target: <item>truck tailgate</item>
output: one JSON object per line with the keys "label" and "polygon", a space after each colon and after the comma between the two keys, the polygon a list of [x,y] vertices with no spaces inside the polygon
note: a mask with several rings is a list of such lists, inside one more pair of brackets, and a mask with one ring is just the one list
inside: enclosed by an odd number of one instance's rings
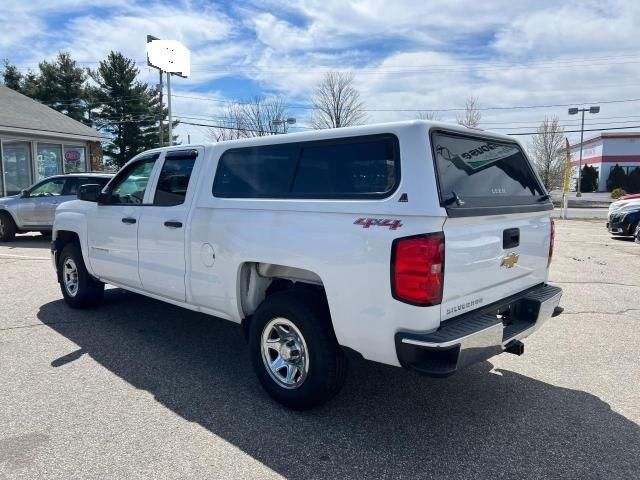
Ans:
{"label": "truck tailgate", "polygon": [[535,212],[504,215],[448,218],[444,224],[445,244],[445,268],[441,317],[444,320],[492,303],[546,281],[550,238],[550,220],[547,212]]}

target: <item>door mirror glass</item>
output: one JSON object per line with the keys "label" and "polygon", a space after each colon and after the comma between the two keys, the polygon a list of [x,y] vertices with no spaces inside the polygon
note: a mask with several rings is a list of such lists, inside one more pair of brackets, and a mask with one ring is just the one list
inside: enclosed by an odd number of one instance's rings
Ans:
{"label": "door mirror glass", "polygon": [[92,202],[98,202],[99,198],[101,194],[102,186],[98,184],[86,184],[80,186],[78,190],[77,197],[80,200]]}
{"label": "door mirror glass", "polygon": [[27,198],[29,197],[29,193],[27,189],[22,189],[20,192],[20,198]]}

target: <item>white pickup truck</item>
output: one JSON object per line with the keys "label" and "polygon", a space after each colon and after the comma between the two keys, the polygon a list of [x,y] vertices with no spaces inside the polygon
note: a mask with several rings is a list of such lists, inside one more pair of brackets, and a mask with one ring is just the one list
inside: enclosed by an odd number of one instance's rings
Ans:
{"label": "white pickup truck", "polygon": [[243,325],[258,380],[271,396],[296,410],[313,407],[336,395],[345,380],[348,349],[372,361],[408,368],[433,376],[448,376],[464,366],[504,352],[523,353],[522,340],[559,312],[561,289],[546,283],[555,240],[550,199],[519,144],[507,136],[436,122],[413,121],[273,136],[201,145],[178,146],[148,151],[132,159],[103,189],[96,185],[81,186],[77,200],[62,204],[56,211],[52,247],[53,260],[65,300],[71,307],[94,307],[102,297],[105,283]]}

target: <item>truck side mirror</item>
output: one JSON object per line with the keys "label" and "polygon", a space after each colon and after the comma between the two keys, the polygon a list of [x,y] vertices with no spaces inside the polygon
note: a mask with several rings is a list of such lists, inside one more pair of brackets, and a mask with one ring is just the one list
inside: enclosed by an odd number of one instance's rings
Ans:
{"label": "truck side mirror", "polygon": [[99,198],[101,194],[102,186],[98,184],[86,184],[80,186],[77,193],[77,198],[80,200],[92,202],[98,202]]}

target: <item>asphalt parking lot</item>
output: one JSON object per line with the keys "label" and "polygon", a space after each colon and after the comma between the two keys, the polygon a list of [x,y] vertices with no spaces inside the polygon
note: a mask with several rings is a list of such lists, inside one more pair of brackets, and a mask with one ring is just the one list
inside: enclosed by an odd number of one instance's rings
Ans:
{"label": "asphalt parking lot", "polygon": [[526,341],[525,356],[501,355],[444,380],[430,379],[402,370],[353,359],[345,388],[338,397],[316,410],[300,413],[286,410],[266,397],[253,375],[241,331],[236,325],[115,289],[108,290],[103,306],[91,311],[72,311],[63,303],[48,256],[48,241],[39,236],[19,236],[16,242],[0,246],[0,478],[328,478],[638,478],[640,474],[640,245],[609,237],[601,221],[557,221],[557,239],[551,281],[563,287],[565,312]]}

